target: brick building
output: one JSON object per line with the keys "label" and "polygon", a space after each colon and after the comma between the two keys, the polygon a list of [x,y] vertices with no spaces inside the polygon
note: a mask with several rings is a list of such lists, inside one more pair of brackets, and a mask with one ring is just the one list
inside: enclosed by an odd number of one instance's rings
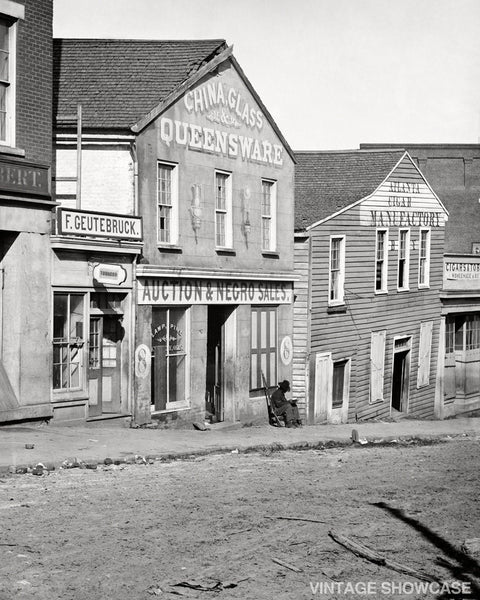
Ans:
{"label": "brick building", "polygon": [[[82,340],[70,340],[81,375],[68,390],[54,381],[55,410],[67,420],[132,416],[139,425],[153,420],[176,427],[209,417],[213,421],[253,421],[266,418],[262,375],[270,386],[291,375],[292,343],[293,261],[293,154],[224,40],[157,41],[85,40],[55,40],[56,187],[59,213],[53,281],[55,297],[80,300],[84,334]],[[129,241],[120,233],[113,239],[113,221],[119,218],[142,218],[141,237]],[[126,278],[99,282],[94,270],[115,273],[122,267]],[[105,318],[121,321],[122,337],[105,331]],[[65,125],[61,115],[81,114],[81,145],[77,125]],[[105,232],[97,230],[92,219],[105,219]],[[79,155],[81,159],[81,205],[78,201]],[[105,381],[116,377],[116,389]]]}
{"label": "brick building", "polygon": [[[447,416],[480,410],[480,144],[405,144],[400,147],[407,149],[449,211],[450,217],[445,229],[445,240],[442,296],[441,346],[443,357],[443,375],[442,379],[443,399],[441,414]],[[362,144],[361,148],[379,149],[380,147],[397,148],[397,145]]]}
{"label": "brick building", "polygon": [[0,422],[50,417],[52,413],[50,401],[51,373],[51,347],[49,341],[51,328],[50,245],[51,212],[54,204],[51,197],[52,127],[51,113],[52,95],[52,0],[29,0],[23,1],[3,0],[0,4],[0,51],[2,58],[2,74],[0,78]]}

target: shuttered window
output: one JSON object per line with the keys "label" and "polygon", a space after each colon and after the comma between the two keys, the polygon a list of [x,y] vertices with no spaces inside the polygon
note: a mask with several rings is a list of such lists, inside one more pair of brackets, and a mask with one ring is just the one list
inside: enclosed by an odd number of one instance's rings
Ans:
{"label": "shuttered window", "polygon": [[263,388],[262,372],[269,387],[277,385],[277,311],[276,307],[252,307],[251,312],[251,359],[250,382],[250,389],[254,390]]}
{"label": "shuttered window", "polygon": [[420,232],[419,261],[419,276],[418,283],[419,287],[429,287],[430,257],[430,230],[422,229]]}
{"label": "shuttered window", "polygon": [[157,238],[159,244],[176,244],[178,241],[178,169],[176,165],[158,163],[157,168]]}
{"label": "shuttered window", "polygon": [[433,321],[422,322],[420,328],[419,354],[417,378],[417,388],[423,387],[429,385],[430,375],[431,352]]}
{"label": "shuttered window", "polygon": [[387,242],[388,230],[377,230],[376,243],[375,273],[375,292],[387,292],[387,271],[388,267],[387,258]]}
{"label": "shuttered window", "polygon": [[372,403],[384,400],[384,374],[385,354],[386,330],[376,332],[372,332],[371,337],[370,375],[370,403]]}
{"label": "shuttered window", "polygon": [[410,240],[410,234],[409,230],[399,230],[398,255],[398,280],[397,284],[399,290],[409,290],[409,262]]}

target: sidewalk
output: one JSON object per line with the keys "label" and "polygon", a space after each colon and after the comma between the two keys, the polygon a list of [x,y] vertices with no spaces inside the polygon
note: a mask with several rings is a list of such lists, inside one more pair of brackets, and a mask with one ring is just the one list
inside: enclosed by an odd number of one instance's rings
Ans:
{"label": "sidewalk", "polygon": [[[286,449],[320,447],[324,444],[348,445],[352,443],[352,430],[356,430],[361,438],[372,442],[415,439],[433,439],[460,436],[480,437],[480,417],[470,418],[458,418],[441,421],[430,420],[424,421],[406,419],[398,422],[368,422],[337,425],[317,425],[295,429],[275,428],[267,425],[259,427],[213,429],[206,431],[189,430],[133,429],[118,427],[68,427],[21,425],[0,427],[0,473],[15,472],[16,467],[48,463],[58,469],[66,459],[76,458],[94,467],[95,463],[103,463],[107,457],[120,462],[127,458],[132,461],[135,456],[156,460],[235,451],[243,452],[257,448]],[[26,445],[34,447],[27,450]]]}

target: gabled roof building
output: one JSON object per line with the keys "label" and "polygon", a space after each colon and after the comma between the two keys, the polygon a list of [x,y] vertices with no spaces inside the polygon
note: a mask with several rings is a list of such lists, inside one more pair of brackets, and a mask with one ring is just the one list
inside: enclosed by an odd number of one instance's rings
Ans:
{"label": "gabled roof building", "polygon": [[404,150],[378,151],[295,152],[297,163],[295,181],[295,273],[301,279],[295,285],[294,326],[294,395],[302,402],[309,422],[345,422],[376,418],[429,417],[438,413],[437,364],[441,306],[439,295],[442,278],[442,257],[447,211],[409,155]]}
{"label": "gabled roof building", "polygon": [[[163,426],[185,426],[199,420],[252,422],[266,419],[264,388],[291,377],[293,294],[293,153],[224,40],[149,41],[129,40],[54,40],[54,116],[56,139],[56,192],[60,204],[57,234],[53,241],[57,259],[54,268],[54,294],[66,307],[79,300],[84,327],[80,353],[77,339],[70,339],[71,357],[79,366],[80,376],[67,387],[57,376],[53,391],[55,410],[66,420],[131,418],[138,424],[154,422]],[[73,126],[63,115],[78,114]]]}

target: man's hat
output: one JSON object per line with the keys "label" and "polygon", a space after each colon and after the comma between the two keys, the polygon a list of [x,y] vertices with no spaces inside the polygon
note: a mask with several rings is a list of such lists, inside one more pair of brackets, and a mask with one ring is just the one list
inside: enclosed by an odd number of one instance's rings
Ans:
{"label": "man's hat", "polygon": [[279,388],[283,390],[285,392],[290,390],[290,383],[288,380],[284,380],[278,384]]}

